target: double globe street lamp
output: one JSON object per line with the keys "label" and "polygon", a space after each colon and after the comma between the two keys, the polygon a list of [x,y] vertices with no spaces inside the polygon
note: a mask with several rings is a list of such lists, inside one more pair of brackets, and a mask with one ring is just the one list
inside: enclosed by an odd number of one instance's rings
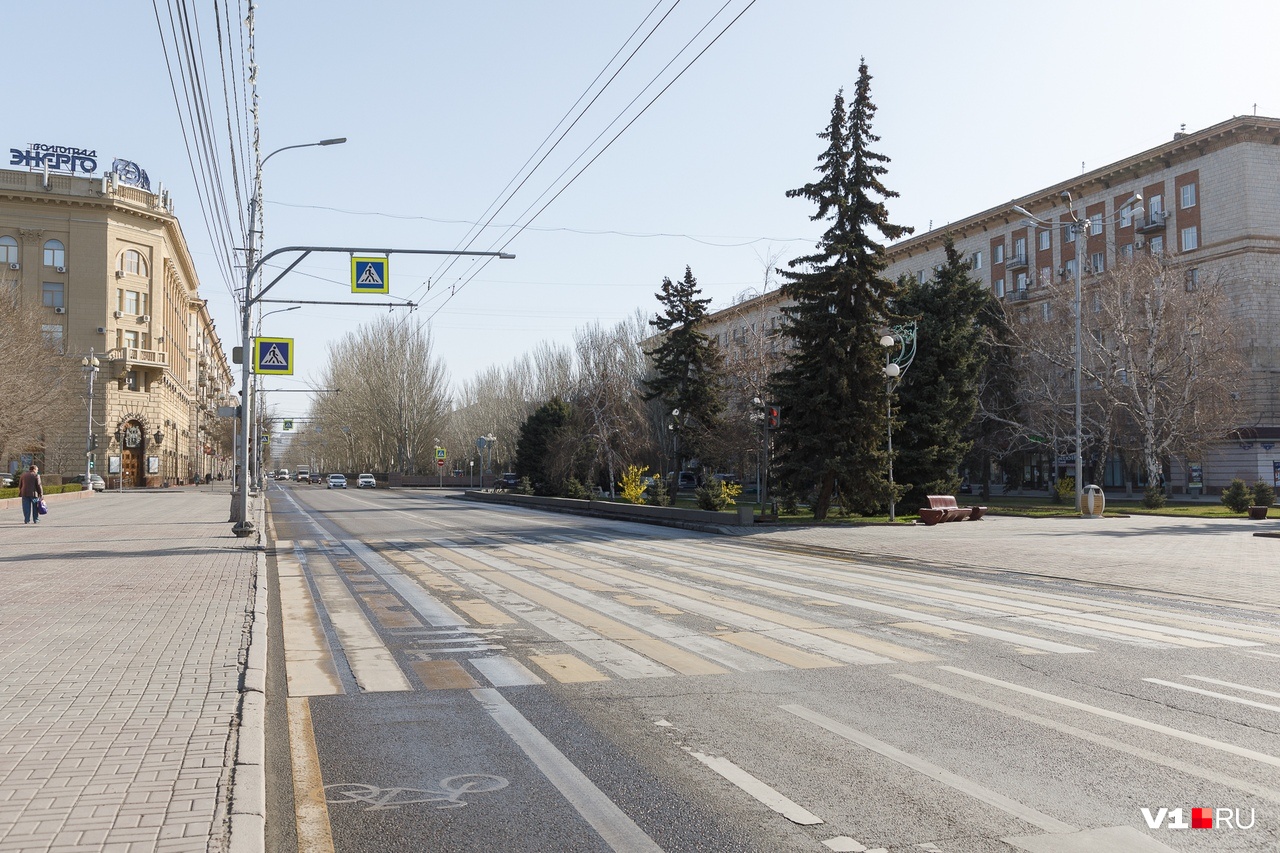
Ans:
{"label": "double globe street lamp", "polygon": [[889,504],[889,518],[891,522],[896,520],[896,492],[893,469],[892,422],[892,404],[893,394],[915,357],[917,341],[917,321],[913,321],[884,330],[879,342],[886,351],[886,362],[883,372],[886,378],[886,391],[888,446],[888,475],[890,491]]}

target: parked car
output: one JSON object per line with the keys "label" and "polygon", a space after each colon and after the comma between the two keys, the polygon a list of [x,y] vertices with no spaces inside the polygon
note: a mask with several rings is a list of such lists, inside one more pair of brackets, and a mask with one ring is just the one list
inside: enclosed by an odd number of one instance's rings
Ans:
{"label": "parked car", "polygon": [[7,488],[14,487],[15,483],[15,477],[11,474],[0,475],[0,487]]}
{"label": "parked car", "polygon": [[376,481],[373,475],[369,473],[359,474],[357,481],[357,488],[376,488]]}
{"label": "parked car", "polygon": [[695,472],[687,471],[682,471],[678,473],[676,486],[677,490],[689,490],[696,489],[698,485],[698,479]]}
{"label": "parked car", "polygon": [[518,485],[519,479],[516,473],[512,472],[505,472],[494,482],[494,489],[505,489],[509,490],[514,489]]}
{"label": "parked car", "polygon": [[344,474],[330,474],[328,478],[327,488],[331,489],[338,488],[347,489],[347,481]]}
{"label": "parked car", "polygon": [[[93,491],[104,492],[106,488],[106,484],[103,478],[97,474],[92,474],[90,478],[90,487]],[[86,476],[82,474],[76,474],[66,482],[83,484]]]}
{"label": "parked car", "polygon": [[741,485],[741,480],[737,474],[729,473],[717,473],[712,476],[717,480],[718,480],[726,484]]}

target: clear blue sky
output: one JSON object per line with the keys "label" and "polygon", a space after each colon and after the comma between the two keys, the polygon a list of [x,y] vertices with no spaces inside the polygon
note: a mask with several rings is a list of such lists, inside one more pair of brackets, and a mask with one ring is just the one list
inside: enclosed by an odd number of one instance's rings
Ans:
{"label": "clear blue sky", "polygon": [[[921,232],[1113,161],[1167,140],[1184,123],[1192,131],[1243,113],[1280,116],[1280,58],[1272,44],[1280,19],[1275,1],[1202,3],[1064,4],[759,0],[621,138],[507,247],[518,259],[491,263],[472,279],[471,265],[397,255],[392,262],[392,294],[422,303],[414,318],[430,316],[437,352],[458,382],[492,363],[507,363],[542,340],[569,342],[574,328],[594,320],[612,324],[640,308],[652,314],[662,276],[679,277],[688,263],[717,308],[763,281],[766,257],[781,252],[781,263],[806,251],[820,231],[807,204],[784,195],[811,178],[835,91],[854,87],[861,55],[870,66],[880,151],[892,158],[885,184],[902,195],[889,204],[892,220]],[[653,7],[654,1],[427,3],[404,0],[263,2],[258,7],[256,32],[263,154],[290,144],[346,135],[347,145],[284,152],[265,167],[266,249],[295,244],[454,248]],[[134,160],[171,191],[225,345],[238,344],[238,323],[197,202],[151,2],[51,2],[7,5],[6,149],[38,141],[97,149],[102,166],[116,156]],[[684,0],[494,223],[515,222],[703,24],[723,3]],[[379,309],[311,306],[266,319],[263,334],[297,338],[298,388],[324,359],[325,343],[373,318]],[[346,256],[309,259],[272,294],[300,299],[350,299]],[[211,85],[220,88],[212,0],[195,0]],[[695,45],[698,50],[750,1],[733,0]],[[289,394],[275,400],[285,414],[301,414],[305,395]],[[493,228],[472,247],[486,249],[505,239]],[[662,86],[686,63],[687,54],[659,79]],[[155,0],[167,30],[166,0]]]}

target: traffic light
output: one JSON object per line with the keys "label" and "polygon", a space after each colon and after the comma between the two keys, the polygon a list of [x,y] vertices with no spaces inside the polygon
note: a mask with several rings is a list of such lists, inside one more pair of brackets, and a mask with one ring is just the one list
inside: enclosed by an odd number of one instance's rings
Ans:
{"label": "traffic light", "polygon": [[90,449],[95,451],[98,447],[98,437],[95,435],[90,435]]}
{"label": "traffic light", "polygon": [[778,428],[780,421],[780,408],[776,406],[768,406],[766,409],[767,424],[770,429],[774,429]]}

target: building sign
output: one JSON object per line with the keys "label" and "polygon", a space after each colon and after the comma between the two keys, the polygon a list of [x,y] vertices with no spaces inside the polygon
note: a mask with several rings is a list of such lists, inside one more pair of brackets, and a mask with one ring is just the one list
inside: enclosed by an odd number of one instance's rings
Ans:
{"label": "building sign", "polygon": [[150,191],[150,186],[148,174],[134,162],[121,159],[114,159],[112,165],[112,172],[117,175],[120,183],[137,187],[146,191]]}
{"label": "building sign", "polygon": [[67,146],[61,146],[38,143],[29,143],[25,149],[10,148],[10,165],[27,166],[31,171],[47,169],[52,171],[91,175],[97,170],[97,151]]}

